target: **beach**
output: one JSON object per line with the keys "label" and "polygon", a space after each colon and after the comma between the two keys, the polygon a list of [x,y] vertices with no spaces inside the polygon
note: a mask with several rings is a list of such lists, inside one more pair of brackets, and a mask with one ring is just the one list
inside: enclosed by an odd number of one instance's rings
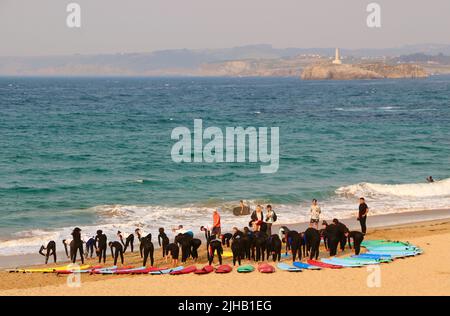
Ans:
{"label": "beach", "polygon": [[[270,296],[305,295],[450,295],[450,251],[448,245],[450,238],[450,219],[440,219],[440,220],[426,221],[370,229],[366,239],[385,239],[407,241],[421,247],[425,253],[412,258],[398,259],[393,262],[380,265],[381,286],[370,287],[367,282],[373,272],[365,268],[350,268],[334,270],[306,271],[299,273],[291,273],[279,270],[272,274],[262,274],[256,271],[249,274],[239,274],[234,269],[231,273],[223,275],[213,274],[203,275],[157,276],[153,275],[137,276],[117,276],[81,275],[81,286],[77,288],[67,287],[67,276],[59,276],[52,274],[29,274],[0,272],[0,295],[103,295],[107,296],[118,295],[184,295],[189,296],[212,295],[225,296],[230,295],[243,296],[247,295]],[[135,251],[134,255],[126,254],[126,264],[139,265],[140,259]],[[160,259],[161,253],[157,248],[155,255],[157,266],[166,266]],[[201,267],[205,262],[204,248],[196,266]],[[320,257],[327,257],[322,246]],[[112,264],[109,256],[106,264]],[[348,248],[344,254],[350,254]],[[225,263],[230,263],[230,259],[226,259]],[[92,264],[96,261],[87,261]]]}

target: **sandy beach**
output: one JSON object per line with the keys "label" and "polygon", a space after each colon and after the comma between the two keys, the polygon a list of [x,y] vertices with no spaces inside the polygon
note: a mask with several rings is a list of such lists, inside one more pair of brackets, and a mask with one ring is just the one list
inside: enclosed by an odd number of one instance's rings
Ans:
{"label": "sandy beach", "polygon": [[[372,229],[365,239],[386,239],[408,241],[422,248],[424,253],[416,257],[396,260],[391,263],[380,265],[381,283],[379,287],[369,287],[367,281],[374,274],[366,268],[351,268],[335,270],[305,271],[298,273],[291,273],[278,270],[272,274],[263,274],[256,272],[248,274],[240,274],[235,271],[224,275],[211,274],[207,275],[155,276],[151,275],[141,276],[117,276],[81,275],[81,286],[77,288],[67,287],[67,276],[59,276],[52,274],[21,274],[0,272],[0,295],[127,295],[185,295],[189,296],[210,295],[265,295],[270,296],[293,295],[450,295],[450,251],[448,245],[450,238],[450,220],[434,220]],[[139,265],[140,259],[137,253],[126,255],[126,264]],[[154,255],[157,259],[156,266],[168,266],[160,259],[161,253],[157,249]],[[200,267],[205,261],[204,254],[196,265]],[[327,257],[326,253],[321,248],[321,257]],[[112,264],[109,256],[107,264]],[[351,252],[347,250],[341,255]],[[94,264],[92,259],[87,262]]]}

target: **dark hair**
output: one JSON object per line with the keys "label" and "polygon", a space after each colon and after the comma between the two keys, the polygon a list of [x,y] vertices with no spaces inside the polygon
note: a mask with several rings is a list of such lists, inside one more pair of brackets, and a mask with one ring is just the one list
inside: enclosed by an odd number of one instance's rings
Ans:
{"label": "dark hair", "polygon": [[312,201],[313,202],[317,202],[317,199],[314,198]]}
{"label": "dark hair", "polygon": [[335,218],[331,221],[333,221],[333,223],[338,224],[339,222],[339,220]]}
{"label": "dark hair", "polygon": [[160,234],[161,233],[164,232],[164,228],[162,227],[160,228],[159,229]]}
{"label": "dark hair", "polygon": [[365,198],[364,197],[360,197],[360,201],[361,200],[365,201]]}
{"label": "dark hair", "polygon": [[327,227],[328,224],[326,220],[323,220],[322,225],[326,225]]}
{"label": "dark hair", "polygon": [[97,234],[102,234],[104,232],[101,230],[97,230]]}
{"label": "dark hair", "polygon": [[272,206],[269,204],[265,207],[268,208],[272,209]]}

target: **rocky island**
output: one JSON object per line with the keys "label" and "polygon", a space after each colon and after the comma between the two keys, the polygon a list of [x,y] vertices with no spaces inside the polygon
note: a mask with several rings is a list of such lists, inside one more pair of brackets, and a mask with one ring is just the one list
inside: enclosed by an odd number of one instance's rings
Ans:
{"label": "rocky island", "polygon": [[414,64],[405,64],[391,65],[379,62],[381,63],[341,64],[325,63],[308,66],[302,71],[301,78],[304,80],[350,80],[365,79],[404,78],[423,78],[428,76],[427,72],[419,66]]}

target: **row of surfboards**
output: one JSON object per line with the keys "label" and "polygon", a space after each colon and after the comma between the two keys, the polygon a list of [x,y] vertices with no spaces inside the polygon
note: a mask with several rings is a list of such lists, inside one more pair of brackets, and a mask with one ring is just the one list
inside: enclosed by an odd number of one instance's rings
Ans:
{"label": "row of surfboards", "polygon": [[[370,265],[390,262],[397,258],[401,258],[415,256],[423,252],[420,248],[408,243],[396,241],[380,240],[370,240],[362,242],[362,246],[368,249],[366,253],[344,257],[335,257],[318,260],[308,260],[307,263],[299,262],[293,262],[292,264],[282,263],[277,263],[277,268],[284,271],[295,272],[299,272],[304,269],[309,270],[318,270],[322,268],[326,268],[337,269],[347,267],[361,267],[366,265]],[[216,268],[208,265],[199,269],[194,265],[186,267],[182,266],[173,268],[137,267],[127,266],[119,268],[117,266],[107,267],[83,265],[75,268],[70,265],[60,267],[37,269],[17,269],[9,270],[9,272],[24,273],[55,273],[60,274],[81,273],[110,275],[131,274],[149,274],[156,275],[169,274],[174,275],[194,273],[197,274],[207,274],[212,272],[219,273],[227,273],[231,272],[233,268],[228,265],[221,265]],[[275,267],[267,263],[257,264],[256,269],[262,273],[271,273],[275,272]],[[237,268],[237,272],[242,273],[247,273],[255,271],[255,267],[251,265],[244,265]]]}

